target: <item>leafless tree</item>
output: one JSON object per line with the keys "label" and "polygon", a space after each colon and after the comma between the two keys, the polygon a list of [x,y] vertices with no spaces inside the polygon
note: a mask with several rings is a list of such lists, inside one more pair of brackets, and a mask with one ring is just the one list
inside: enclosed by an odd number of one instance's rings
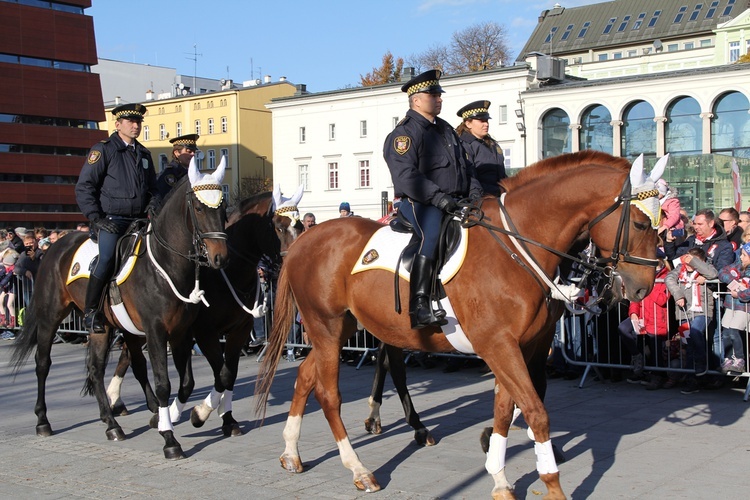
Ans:
{"label": "leafless tree", "polygon": [[491,21],[490,22],[475,24],[453,34],[449,54],[450,54],[448,68],[451,73],[473,72],[498,67],[502,61],[507,61],[510,57],[510,53],[507,40],[506,27]]}

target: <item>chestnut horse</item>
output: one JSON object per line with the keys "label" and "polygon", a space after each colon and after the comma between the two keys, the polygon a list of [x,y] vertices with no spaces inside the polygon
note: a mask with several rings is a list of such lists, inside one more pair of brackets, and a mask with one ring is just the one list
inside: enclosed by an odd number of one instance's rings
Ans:
{"label": "chestnut horse", "polygon": [[[166,458],[173,459],[184,458],[182,448],[175,438],[169,415],[169,400],[171,389],[167,365],[167,341],[180,346],[185,340],[185,332],[198,313],[202,293],[197,280],[199,265],[220,269],[226,265],[228,257],[226,235],[223,231],[226,214],[221,187],[226,162],[223,158],[214,174],[201,174],[192,160],[188,174],[173,189],[157,216],[151,221],[141,242],[139,254],[128,277],[119,286],[119,295],[133,326],[145,334],[155,384],[159,431],[165,442],[163,450]],[[35,410],[38,419],[36,429],[38,436],[52,436],[45,399],[45,386],[51,363],[50,352],[58,326],[74,307],[83,308],[88,278],[69,279],[80,272],[79,267],[73,265],[77,251],[89,236],[85,232],[70,233],[49,248],[39,268],[32,298],[27,309],[24,327],[16,341],[13,359],[16,373],[35,347],[38,394]],[[104,373],[109,351],[109,334],[91,333],[87,353],[88,378],[83,392],[94,394],[99,405],[100,417],[107,425],[106,435],[109,440],[123,440],[126,436],[112,414],[105,390]],[[112,309],[116,297],[111,292],[106,294],[103,309],[109,324],[121,326]]]}
{"label": "chestnut horse", "polygon": [[[606,268],[612,299],[642,300],[650,291],[655,277],[657,235],[655,229],[659,225],[658,192],[653,185],[665,167],[661,161],[648,178],[643,173],[642,158],[632,166],[625,160],[601,152],[587,151],[547,159],[528,167],[504,183],[506,198],[483,198],[483,215],[468,221],[469,244],[462,267],[444,287],[458,321],[474,351],[487,363],[495,377],[494,419],[485,466],[494,479],[493,498],[512,498],[512,489],[504,474],[507,437],[515,402],[520,407],[536,439],[537,470],[548,491],[548,498],[564,498],[550,440],[548,416],[525,364],[540,350],[546,352],[551,342],[549,325],[557,314],[550,312],[550,277],[575,241],[582,237],[590,238],[603,257],[592,265]],[[370,492],[381,489],[373,474],[362,464],[351,444],[340,415],[341,398],[338,387],[339,351],[360,323],[382,341],[398,347],[431,352],[449,352],[455,349],[438,328],[411,330],[408,315],[395,312],[393,305],[393,274],[382,269],[351,274],[370,238],[382,225],[363,218],[335,219],[301,235],[287,254],[278,283],[274,326],[256,387],[258,412],[264,414],[272,383],[297,306],[304,321],[313,349],[299,367],[289,414],[283,434],[286,446],[279,461],[290,473],[303,471],[298,444],[306,401],[313,389],[331,429],[344,466],[351,470],[356,487]],[[408,297],[408,282],[399,279],[401,297]],[[525,251],[509,250],[520,242]]]}
{"label": "chestnut horse", "polygon": [[[230,258],[228,266],[220,272],[213,270],[201,270],[201,281],[211,307],[201,308],[195,321],[189,328],[188,337],[194,338],[213,371],[214,381],[213,389],[207,398],[191,412],[191,421],[195,427],[202,427],[213,410],[218,409],[222,422],[222,431],[225,436],[240,436],[242,432],[232,413],[233,391],[238,372],[239,359],[253,325],[253,309],[258,285],[257,267],[262,257],[266,256],[274,266],[280,266],[282,257],[302,229],[297,206],[303,193],[301,186],[291,198],[284,198],[279,190],[257,194],[241,201],[230,217],[226,228]],[[142,349],[142,338],[124,333],[126,341],[107,392],[114,414],[127,414],[127,410],[120,397],[122,379],[131,363],[134,375],[143,387],[147,400],[152,399]],[[173,424],[178,422],[182,411],[194,388],[190,353],[191,343],[173,348],[173,355],[180,377],[180,386],[176,397],[170,407],[170,416]],[[221,335],[225,335],[224,348],[220,343]],[[180,349],[188,350],[181,354]]]}

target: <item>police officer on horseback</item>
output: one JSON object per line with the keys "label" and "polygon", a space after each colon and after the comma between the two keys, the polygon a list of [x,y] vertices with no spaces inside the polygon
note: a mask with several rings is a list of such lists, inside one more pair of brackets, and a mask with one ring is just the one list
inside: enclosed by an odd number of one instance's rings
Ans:
{"label": "police officer on horseback", "polygon": [[195,156],[198,151],[197,144],[199,134],[186,134],[169,140],[173,145],[173,158],[159,175],[157,181],[157,188],[163,200],[175,184],[183,177],[187,174],[191,159]]}
{"label": "police officer on horseback", "polygon": [[89,278],[84,309],[84,325],[90,332],[102,334],[105,330],[104,320],[99,310],[104,289],[114,272],[117,241],[127,230],[134,220],[155,212],[160,203],[153,160],[150,151],[136,140],[141,131],[143,117],[148,109],[140,104],[126,104],[113,109],[116,130],[111,136],[92,147],[80,174],[75,190],[77,202],[82,212],[90,221],[92,239],[98,240],[99,259]]}
{"label": "police officer on horseback", "polygon": [[403,198],[399,211],[412,225],[421,242],[410,273],[410,294],[409,311],[412,329],[444,325],[446,313],[441,309],[433,310],[431,298],[436,255],[442,218],[444,213],[454,213],[458,207],[456,200],[470,196],[475,199],[481,196],[481,186],[473,174],[473,166],[469,161],[457,135],[449,123],[437,117],[442,107],[442,88],[439,82],[441,71],[431,70],[414,77],[400,88],[409,96],[409,108],[405,117],[390,134],[384,143],[384,157],[392,176],[395,196]]}

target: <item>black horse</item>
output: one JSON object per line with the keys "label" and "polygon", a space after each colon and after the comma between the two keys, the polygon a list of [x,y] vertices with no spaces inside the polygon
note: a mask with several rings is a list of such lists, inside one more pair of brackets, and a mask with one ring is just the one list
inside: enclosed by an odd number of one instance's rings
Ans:
{"label": "black horse", "polygon": [[[191,421],[195,427],[201,427],[214,409],[218,409],[223,422],[222,429],[225,436],[237,436],[242,434],[239,425],[232,415],[232,395],[242,349],[247,343],[253,322],[252,310],[258,285],[257,267],[262,256],[267,256],[276,265],[280,264],[280,259],[294,240],[303,230],[296,207],[302,195],[301,189],[290,199],[282,198],[279,191],[263,193],[243,200],[230,217],[226,231],[231,260],[227,268],[219,273],[213,270],[203,270],[200,279],[211,307],[201,309],[194,323],[190,326],[188,337],[194,338],[213,370],[214,376],[213,389],[207,398],[191,411]],[[127,410],[120,397],[120,385],[128,367],[132,365],[134,375],[143,387],[147,400],[151,398],[146,369],[146,362],[141,349],[142,342],[140,338],[126,334],[126,342],[112,380],[107,391],[115,414],[126,414]],[[181,381],[177,396],[170,407],[171,421],[176,423],[195,386],[191,368],[190,344],[173,348],[173,355]],[[225,338],[223,353],[220,341],[222,334]]]}
{"label": "black horse", "polygon": [[[150,223],[137,249],[138,256],[128,277],[115,290],[112,286],[104,301],[104,311],[109,324],[125,328],[112,312],[112,306],[121,300],[134,327],[145,334],[156,390],[150,409],[159,413],[158,428],[165,441],[164,452],[166,458],[177,459],[185,456],[174,435],[168,407],[171,390],[167,367],[167,339],[174,346],[182,346],[189,326],[194,322],[200,308],[196,303],[201,301],[197,269],[202,264],[218,269],[227,265],[228,254],[224,224],[226,212],[221,189],[225,163],[224,159],[214,174],[201,174],[192,161],[188,175],[180,181],[166,199],[160,212]],[[86,241],[88,236],[83,233],[71,233],[51,246],[41,264],[23,329],[17,339],[12,360],[16,374],[36,346],[36,370],[38,381],[38,395],[35,410],[38,419],[36,429],[37,436],[52,435],[45,399],[45,386],[51,363],[50,352],[58,326],[74,307],[83,308],[87,283],[87,278],[74,279],[82,272],[73,263],[76,252]],[[105,334],[90,334],[87,356],[88,377],[83,392],[96,396],[100,410],[100,417],[107,425],[106,436],[111,440],[122,440],[126,436],[112,414],[104,386],[104,373],[109,351],[109,336]]]}

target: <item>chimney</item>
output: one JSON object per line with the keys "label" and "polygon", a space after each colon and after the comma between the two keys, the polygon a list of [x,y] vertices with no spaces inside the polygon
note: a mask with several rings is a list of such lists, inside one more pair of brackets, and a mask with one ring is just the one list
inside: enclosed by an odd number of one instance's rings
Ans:
{"label": "chimney", "polygon": [[415,69],[412,67],[406,67],[402,69],[401,82],[406,82],[414,78],[415,74]]}
{"label": "chimney", "polygon": [[282,76],[279,78],[279,82],[283,82],[287,81],[287,78],[285,76]]}
{"label": "chimney", "polygon": [[264,78],[264,83],[266,84],[271,83],[271,75],[265,75]]}
{"label": "chimney", "polygon": [[119,96],[115,96],[115,106],[119,106],[121,103],[121,97]]}
{"label": "chimney", "polygon": [[149,89],[146,93],[146,100],[153,100],[153,97],[154,95],[153,91]]}
{"label": "chimney", "polygon": [[307,94],[306,88],[306,84],[298,84],[294,86],[296,87],[296,89],[295,96],[299,96],[302,95]]}

